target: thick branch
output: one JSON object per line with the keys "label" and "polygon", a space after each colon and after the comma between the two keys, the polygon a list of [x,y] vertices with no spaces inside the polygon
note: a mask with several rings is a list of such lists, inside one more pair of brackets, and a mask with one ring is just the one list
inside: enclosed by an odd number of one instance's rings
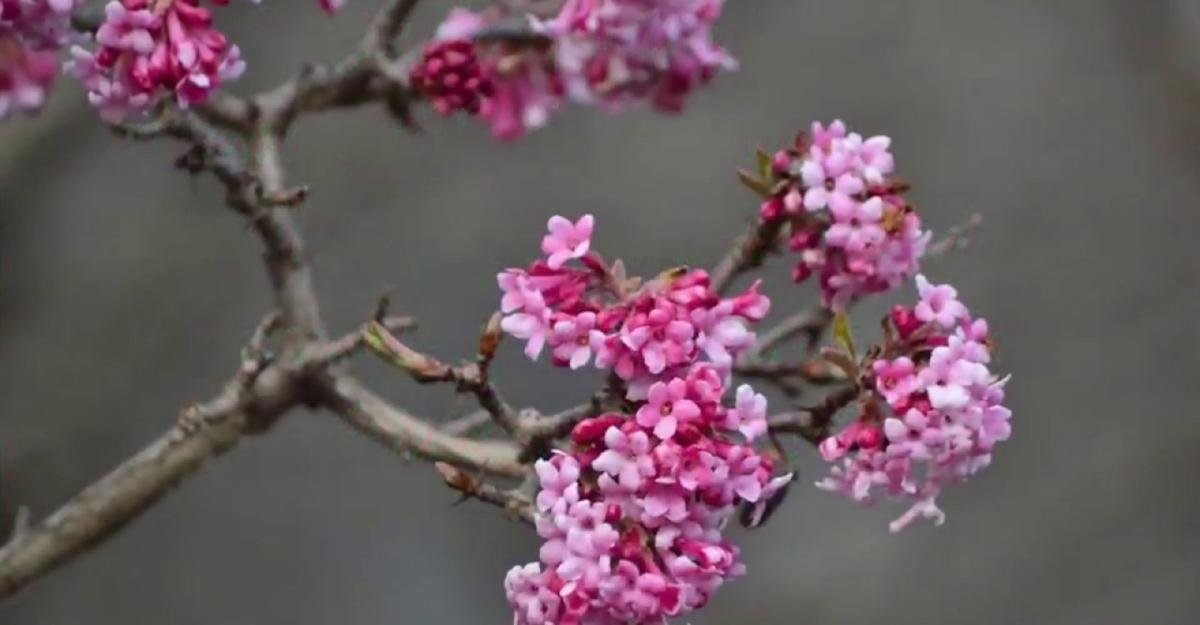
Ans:
{"label": "thick branch", "polygon": [[105,477],[80,493],[43,522],[18,536],[0,552],[0,598],[10,596],[34,579],[93,546],[117,531],[168,492],[175,484],[197,470],[207,459],[223,453],[235,445],[242,435],[244,416],[237,413],[210,428],[189,433],[177,426]]}
{"label": "thick branch", "polygon": [[[18,532],[10,543],[0,550],[0,598],[10,596],[38,577],[91,548],[119,530],[170,491],[177,483],[195,473],[205,461],[229,450],[246,434],[255,432],[294,405],[294,388],[277,367],[260,368],[262,361],[254,357],[245,361],[220,395],[211,401],[187,408],[172,429],[104,477],[84,490],[39,524]],[[253,345],[264,330],[257,331],[247,352],[254,352]]]}

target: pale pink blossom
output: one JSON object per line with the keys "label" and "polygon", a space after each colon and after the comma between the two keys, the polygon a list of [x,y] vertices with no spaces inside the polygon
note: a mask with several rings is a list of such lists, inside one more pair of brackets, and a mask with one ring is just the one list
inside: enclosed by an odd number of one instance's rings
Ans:
{"label": "pale pink blossom", "polygon": [[914,308],[914,313],[919,320],[926,322],[935,322],[945,329],[952,329],[959,320],[965,318],[967,314],[966,307],[958,301],[956,289],[948,284],[936,285],[931,284],[923,275],[919,275],[915,277],[920,300]]}
{"label": "pale pink blossom", "polygon": [[547,264],[553,269],[559,269],[567,260],[582,258],[590,251],[590,241],[594,226],[594,217],[589,214],[581,217],[574,223],[558,215],[551,217],[547,225],[549,232],[542,240],[542,252],[547,255]]}
{"label": "pale pink blossom", "polygon": [[700,416],[700,407],[688,397],[688,383],[682,379],[674,379],[667,383],[659,382],[650,387],[647,403],[637,411],[637,423],[643,427],[650,428],[659,439],[669,439],[674,435],[680,423],[694,420]]}

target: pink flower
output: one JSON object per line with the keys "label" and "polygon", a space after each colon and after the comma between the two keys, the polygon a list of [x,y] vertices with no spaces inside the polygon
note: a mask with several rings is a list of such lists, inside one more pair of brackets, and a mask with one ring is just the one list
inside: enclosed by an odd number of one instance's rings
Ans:
{"label": "pink flower", "polygon": [[910,396],[918,390],[921,385],[915,373],[916,367],[910,358],[903,356],[893,360],[878,360],[873,365],[873,369],[876,375],[876,389],[893,408],[907,405]]}
{"label": "pink flower", "polygon": [[550,460],[539,460],[535,465],[535,470],[538,476],[541,488],[537,498],[538,509],[543,512],[550,510],[556,501],[560,500],[567,489],[572,486],[576,485],[580,476],[580,466],[577,460],[569,455],[561,454],[555,456]]}
{"label": "pink flower", "polygon": [[605,334],[596,329],[597,314],[586,310],[573,318],[562,319],[554,323],[551,342],[554,347],[555,360],[568,363],[571,369],[578,369],[590,360],[594,351],[602,348],[606,339]]}
{"label": "pink flower", "polygon": [[552,332],[549,310],[544,309],[539,312],[521,312],[508,315],[502,319],[501,328],[506,332],[519,339],[527,341],[525,350],[525,354],[532,360],[537,360]]}
{"label": "pink flower", "polygon": [[653,463],[649,456],[651,446],[650,441],[645,432],[637,431],[628,434],[618,427],[610,427],[605,436],[605,444],[607,448],[592,464],[592,468],[616,479],[616,483],[610,482],[610,485],[617,485],[629,492],[637,491],[641,486],[644,479],[653,475]]}
{"label": "pink flower", "polygon": [[457,111],[463,111],[470,115],[480,114],[484,101],[492,95],[494,87],[489,70],[481,65],[474,45],[470,40],[458,39],[432,42],[426,46],[419,61],[414,64],[409,76],[411,85],[428,99],[435,111],[445,117]]}
{"label": "pink flower", "polygon": [[958,320],[966,318],[967,313],[966,308],[957,298],[957,292],[951,285],[933,285],[922,275],[917,275],[916,282],[920,300],[914,308],[914,313],[919,320],[926,322],[936,322],[945,329],[952,329]]}
{"label": "pink flower", "polygon": [[574,225],[569,220],[557,215],[551,217],[548,223],[549,234],[544,237],[542,243],[542,252],[548,256],[547,263],[551,269],[559,269],[567,260],[582,258],[588,253],[594,224],[594,219],[591,214],[582,216]]}
{"label": "pink flower", "polygon": [[753,388],[744,384],[737,389],[734,407],[727,412],[723,425],[726,429],[738,431],[748,442],[753,441],[767,432],[768,426],[766,418],[767,408],[767,400],[765,396],[754,392]]}
{"label": "pink flower", "polygon": [[687,97],[695,88],[706,83],[719,71],[735,69],[736,63],[726,51],[712,42],[711,28],[719,16],[723,0],[676,0],[648,2],[644,0],[567,0],[554,19],[540,24],[539,28],[555,41],[555,61],[571,98],[579,102],[598,104],[609,110],[622,110],[638,102],[647,101],[663,112],[677,112],[683,108]]}
{"label": "pink flower", "polygon": [[656,437],[663,440],[671,438],[675,433],[680,423],[694,420],[700,416],[700,408],[695,402],[687,398],[688,392],[687,382],[682,379],[674,379],[668,383],[658,382],[650,388],[647,403],[637,411],[637,424],[647,428],[652,428]]}
{"label": "pink flower", "polygon": [[23,42],[4,26],[0,24],[0,121],[5,120],[12,111],[35,112],[41,108],[54,81],[58,71],[58,62],[54,52],[36,51],[27,48]]}
{"label": "pink flower", "polygon": [[862,179],[852,174],[843,174],[834,180],[827,178],[823,166],[817,160],[807,160],[801,168],[801,178],[808,189],[804,192],[803,199],[804,207],[811,212],[835,207],[844,212],[856,203],[855,196],[863,192],[865,187]]}
{"label": "pink flower", "polygon": [[[657,306],[648,312],[632,317],[622,329],[620,336],[621,344],[633,355],[640,356],[641,363],[650,374],[661,374],[667,367],[682,364],[691,358],[694,344],[695,329],[689,321],[673,318],[670,308],[663,306]],[[619,362],[617,372],[627,379],[633,377],[635,360],[627,360],[623,368]]]}
{"label": "pink flower", "polygon": [[883,200],[877,196],[860,203],[851,200],[844,204],[836,204],[837,208],[830,209],[836,222],[825,232],[825,241],[829,246],[844,248],[851,252],[859,252],[881,244],[886,239],[886,234],[880,223],[884,208]]}

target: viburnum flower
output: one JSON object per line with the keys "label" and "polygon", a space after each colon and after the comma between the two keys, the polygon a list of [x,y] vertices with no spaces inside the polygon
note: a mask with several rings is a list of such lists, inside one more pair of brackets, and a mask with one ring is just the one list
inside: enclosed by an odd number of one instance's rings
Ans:
{"label": "viburnum flower", "polygon": [[948,285],[933,285],[922,276],[916,276],[920,297],[915,311],[898,306],[885,321],[891,335],[866,373],[865,381],[884,401],[868,400],[853,423],[821,443],[822,457],[834,464],[830,476],[817,483],[820,488],[842,493],[857,501],[871,502],[878,491],[910,501],[910,508],[890,525],[891,531],[899,531],[918,518],[929,518],[940,524],[945,518],[935,499],[946,485],[960,482],[989,465],[995,445],[1011,437],[1011,411],[1002,404],[1008,377],[998,378],[989,369],[992,347],[984,319],[972,319],[968,309],[957,300],[957,292]]}
{"label": "viburnum flower", "polygon": [[[711,30],[721,11],[723,0],[567,0],[552,18],[541,20],[501,6],[477,13],[460,7],[451,11],[413,73],[413,85],[430,99],[437,111],[465,110],[482,118],[497,138],[510,141],[542,126],[566,99],[615,111],[646,100],[660,111],[678,112],[694,89],[708,82],[718,71],[735,68],[736,63],[726,51],[712,42]],[[496,37],[481,41],[479,35],[490,26],[530,23],[533,36],[525,39]],[[463,72],[448,69],[439,57],[444,49],[466,58]]]}
{"label": "viburnum flower", "polygon": [[422,93],[430,102],[435,111],[444,116],[449,115],[456,111],[463,111],[471,115],[479,114],[484,102],[493,95],[494,89],[489,70],[482,65],[477,57],[474,43],[464,39],[451,39],[444,41],[434,41],[426,46],[419,61],[413,67],[410,73],[410,81],[413,87]]}
{"label": "viburnum flower", "polygon": [[56,54],[51,51],[40,51],[29,49],[13,30],[0,25],[0,120],[4,120],[14,111],[34,112],[40,109],[44,102],[58,72],[58,62]]}
{"label": "viburnum flower", "polygon": [[707,273],[673,269],[644,284],[625,276],[622,264],[607,265],[590,246],[595,221],[588,215],[574,222],[555,215],[541,247],[546,257],[525,268],[499,273],[503,330],[526,341],[526,354],[533,358],[549,343],[556,365],[577,368],[592,358],[628,385],[626,412],[608,412],[579,422],[570,433],[571,446],[534,465],[541,487],[536,499],[535,525],[543,542],[538,562],[512,568],[504,582],[516,625],[651,624],[702,607],[723,583],[744,573],[739,552],[721,534],[736,509],[745,505],[752,526],[762,521],[768,505],[791,481],[791,475],[774,475],[774,462],[749,445],[767,431],[767,399],[747,385],[739,387],[730,407],[724,403],[731,360],[754,343],[748,325],[765,317],[771,304],[755,285],[735,297],[722,299],[710,290]]}
{"label": "viburnum flower", "polygon": [[710,290],[706,271],[671,271],[634,289],[619,268],[607,265],[590,245],[595,222],[589,214],[573,222],[557,215],[548,222],[549,233],[542,239],[544,258],[523,269],[510,269],[497,276],[501,292],[502,330],[526,342],[526,354],[535,360],[547,344],[553,350],[555,364],[578,369],[594,359],[596,367],[610,370],[627,383],[630,398],[644,399],[654,383],[685,375],[690,365],[702,359],[712,363],[717,376],[728,376],[736,357],[753,345],[755,334],[749,327],[767,315],[771,301],[759,292],[758,283],[733,298],[721,299]]}
{"label": "viburnum flower", "polygon": [[712,41],[711,29],[721,12],[723,0],[567,0],[554,18],[539,25],[540,30],[554,39],[556,60],[570,96],[577,101],[598,104],[610,110],[620,110],[636,102],[648,101],[659,110],[673,112],[681,110],[690,91],[709,81],[718,71],[736,68],[736,63],[728,53]]}
{"label": "viburnum flower", "polygon": [[893,177],[894,161],[888,136],[865,137],[848,131],[840,119],[827,126],[815,121],[809,133],[799,134],[793,147],[770,156],[760,153],[760,172],[743,176],[754,189],[767,196],[761,208],[761,220],[781,224],[791,249],[800,255],[792,277],[799,283],[816,274],[820,282],[824,305],[839,311],[861,296],[894,288],[917,272],[931,235],[921,229],[920,217],[901,195],[909,186]]}
{"label": "viburnum flower", "polygon": [[131,115],[141,114],[162,95],[171,93],[182,108],[204,101],[223,83],[238,77],[246,70],[239,49],[214,28],[211,12],[196,0],[113,0],[106,5],[104,22],[96,33],[97,49],[93,52],[78,47],[73,50],[72,70],[88,91],[89,99],[107,122],[118,122]]}
{"label": "viburnum flower", "polygon": [[[454,8],[438,28],[434,41],[413,71],[414,85],[431,99],[437,109],[464,110],[488,123],[493,136],[503,140],[513,140],[544,125],[552,112],[561,107],[563,92],[561,80],[545,47],[501,42],[482,44],[475,41],[476,36],[486,28],[509,16],[495,6],[493,10],[476,12],[463,8]],[[452,71],[442,65],[438,53],[442,50],[465,55],[461,71]],[[427,67],[432,60],[436,67]]]}
{"label": "viburnum flower", "polygon": [[58,72],[57,50],[75,38],[70,23],[71,14],[82,0],[0,0],[0,122],[16,110],[34,114],[45,102]]}
{"label": "viburnum flower", "polygon": [[[543,542],[539,562],[512,568],[504,580],[516,624],[564,625],[590,623],[654,623],[701,608],[724,583],[745,573],[739,551],[721,533],[737,506],[744,504],[761,517],[764,502],[791,482],[791,475],[772,475],[773,462],[733,436],[742,423],[757,421],[765,412],[765,400],[747,387],[739,390],[739,417],[719,403],[724,390],[708,364],[699,363],[684,377],[658,383],[634,416],[611,413],[580,422],[572,433],[573,447],[534,465],[541,485],[534,524]],[[674,432],[658,431],[667,415],[678,418]],[[658,415],[650,425],[647,415]]]}
{"label": "viburnum flower", "polygon": [[575,224],[559,216],[552,217],[548,223],[549,234],[544,237],[542,243],[542,252],[548,255],[547,264],[552,269],[558,269],[569,260],[582,258],[587,254],[590,248],[590,241],[594,227],[594,219],[592,215],[584,215]]}

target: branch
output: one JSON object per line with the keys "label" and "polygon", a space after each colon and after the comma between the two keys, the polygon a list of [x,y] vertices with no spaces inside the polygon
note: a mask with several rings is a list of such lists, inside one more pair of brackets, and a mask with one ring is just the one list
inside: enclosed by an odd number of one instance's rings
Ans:
{"label": "branch", "polygon": [[818,406],[800,411],[772,416],[769,420],[769,428],[772,433],[787,433],[794,434],[815,445],[819,445],[822,441],[830,436],[833,418],[840,409],[846,406],[859,397],[860,389],[852,384],[830,395]]}
{"label": "branch", "polygon": [[970,236],[973,232],[982,222],[982,216],[976,212],[960,225],[950,228],[946,236],[932,245],[927,251],[926,256],[930,258],[940,257],[956,250],[964,249],[970,243]]}
{"label": "branch", "polygon": [[755,345],[747,354],[745,360],[752,361],[758,360],[766,356],[792,338],[802,335],[807,336],[806,351],[811,352],[822,335],[834,318],[833,314],[826,308],[818,305],[792,315],[759,336]]}
{"label": "branch", "polygon": [[457,466],[510,477],[521,477],[528,469],[518,461],[518,450],[516,446],[501,442],[478,441],[447,434],[436,427],[393,406],[365,387],[355,378],[347,374],[338,374],[325,381],[320,389],[319,402],[360,432],[396,451],[409,452],[425,460],[445,462]]}
{"label": "branch", "polygon": [[488,370],[499,337],[498,317],[493,316],[480,340],[480,353],[476,361],[456,366],[448,365],[429,355],[416,351],[403,343],[378,323],[370,323],[364,336],[367,344],[376,354],[408,374],[419,384],[442,383],[453,383],[462,392],[472,392],[482,408],[488,412],[499,426],[509,433],[520,433],[522,426],[517,411],[505,401],[496,387],[489,379]]}
{"label": "branch", "polygon": [[768,253],[774,249],[782,229],[783,220],[772,220],[770,221],[759,221],[750,227],[748,231],[736,240],[731,248],[711,273],[711,287],[717,294],[724,294],[732,285],[733,280],[744,272],[762,265]]}
{"label": "branch", "polygon": [[378,11],[355,51],[332,65],[305,65],[294,77],[248,100],[227,94],[219,95],[197,108],[198,114],[210,123],[246,134],[257,124],[267,127],[274,136],[285,136],[293,121],[301,114],[336,107],[356,105],[397,95],[403,99],[407,98],[407,73],[391,66],[397,63],[393,42],[407,23],[419,0],[389,0]]}
{"label": "branch", "polygon": [[475,477],[460,469],[449,464],[438,462],[435,467],[449,487],[461,493],[463,500],[474,499],[497,506],[503,509],[513,518],[532,525],[534,519],[533,506],[527,495],[517,490],[504,490]]}
{"label": "branch", "polygon": [[13,539],[0,550],[0,598],[10,596],[38,577],[97,545],[126,525],[166,494],[181,481],[195,473],[207,460],[229,451],[244,435],[256,433],[296,403],[294,389],[276,368],[264,365],[262,345],[273,321],[263,320],[246,349],[247,359],[216,399],[184,409],[174,427],[107,475],[85,489],[40,523],[15,533]]}

